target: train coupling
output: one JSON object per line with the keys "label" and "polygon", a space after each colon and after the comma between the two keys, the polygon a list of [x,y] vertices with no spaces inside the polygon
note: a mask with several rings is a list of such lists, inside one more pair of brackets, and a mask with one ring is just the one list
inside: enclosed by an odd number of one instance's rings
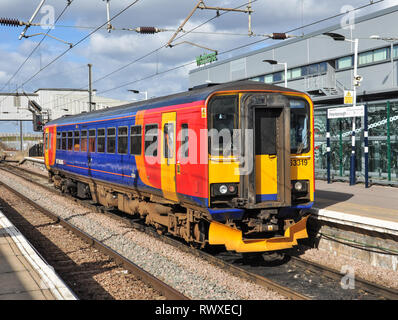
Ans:
{"label": "train coupling", "polygon": [[239,230],[218,222],[211,222],[209,229],[209,233],[208,237],[210,245],[225,245],[226,249],[230,251],[243,252],[257,252],[274,251],[292,248],[293,246],[297,245],[297,239],[304,239],[308,237],[306,227],[308,216],[306,216],[296,223],[291,225],[285,230],[284,235],[265,239],[247,239],[243,240],[242,231]]}

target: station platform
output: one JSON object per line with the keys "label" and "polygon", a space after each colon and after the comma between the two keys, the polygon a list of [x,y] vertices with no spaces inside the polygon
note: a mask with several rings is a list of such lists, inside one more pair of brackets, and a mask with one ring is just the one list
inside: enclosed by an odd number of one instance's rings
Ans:
{"label": "station platform", "polygon": [[58,276],[50,266],[44,261],[20,232],[12,224],[4,215],[0,210],[0,300],[76,300],[76,296],[72,292]]}
{"label": "station platform", "polygon": [[324,220],[359,227],[365,229],[393,235],[398,235],[398,188],[374,185],[369,188],[365,188],[364,184],[357,184],[351,187],[348,183],[340,182],[334,182],[329,185],[326,181],[316,180],[315,185],[315,203],[312,212],[319,220]]}

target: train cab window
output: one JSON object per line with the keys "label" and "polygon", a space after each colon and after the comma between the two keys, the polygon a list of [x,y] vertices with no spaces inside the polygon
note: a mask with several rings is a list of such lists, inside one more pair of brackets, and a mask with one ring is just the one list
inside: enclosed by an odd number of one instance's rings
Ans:
{"label": "train cab window", "polygon": [[163,151],[164,149],[164,158],[170,158],[170,159],[174,157],[174,124],[172,123],[166,123],[164,126],[164,143],[163,141],[164,146]]}
{"label": "train cab window", "polygon": [[50,150],[51,148],[51,140],[52,134],[50,133],[52,132],[48,133],[47,142],[47,149]]}
{"label": "train cab window", "polygon": [[238,128],[238,95],[228,95],[226,96],[217,96],[210,101],[209,106],[208,127],[211,129],[209,134],[210,136],[210,144],[209,142],[210,153],[217,156],[222,155],[228,155],[232,154],[232,145],[234,129]]}
{"label": "train cab window", "polygon": [[137,126],[131,126],[130,139],[130,153],[133,155],[141,155],[142,141],[142,127],[139,125],[135,125]]}
{"label": "train cab window", "polygon": [[308,152],[309,148],[309,108],[308,103],[304,100],[296,99],[291,99],[290,104],[291,116],[290,133],[291,153],[297,154],[305,152]]}
{"label": "train cab window", "polygon": [[68,133],[68,140],[67,149],[68,151],[72,151],[73,147],[73,132],[71,131],[69,132]]}
{"label": "train cab window", "polygon": [[157,156],[158,144],[158,125],[156,124],[145,125],[145,155],[148,156],[152,156],[156,157]]}
{"label": "train cab window", "polygon": [[97,136],[97,152],[100,153],[104,153],[105,151],[105,130],[103,127],[102,129],[98,129]]}
{"label": "train cab window", "polygon": [[90,131],[89,129],[89,152],[95,152],[95,145],[96,135],[96,131],[95,129],[91,129]]}
{"label": "train cab window", "polygon": [[81,133],[81,152],[87,152],[87,130],[82,130]]}
{"label": "train cab window", "polygon": [[62,150],[66,150],[67,148],[67,134],[66,132],[62,132]]}
{"label": "train cab window", "polygon": [[189,133],[188,124],[185,123],[181,125],[181,158],[188,158],[189,156]]}
{"label": "train cab window", "polygon": [[121,154],[127,154],[128,152],[128,127],[118,127],[118,153]]}
{"label": "train cab window", "polygon": [[75,152],[79,152],[80,150],[80,131],[74,131],[74,150]]}
{"label": "train cab window", "polygon": [[57,132],[56,141],[56,149],[59,150],[61,149],[61,133],[59,132]]}
{"label": "train cab window", "polygon": [[115,153],[116,137],[116,128],[108,128],[107,131],[107,153]]}

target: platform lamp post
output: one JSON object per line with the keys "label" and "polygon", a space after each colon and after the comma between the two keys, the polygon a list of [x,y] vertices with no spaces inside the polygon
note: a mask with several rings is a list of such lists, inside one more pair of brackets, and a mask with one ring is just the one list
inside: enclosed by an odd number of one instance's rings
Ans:
{"label": "platform lamp post", "polygon": [[149,92],[145,91],[140,92],[139,90],[135,90],[129,89],[131,90],[127,90],[127,91],[137,94],[141,93],[145,94],[145,100],[147,100],[148,93]]}
{"label": "platform lamp post", "polygon": [[284,65],[284,76],[285,88],[287,88],[287,63],[281,63],[275,60],[264,60],[262,61],[270,64],[273,65]]}
{"label": "platform lamp post", "polygon": [[[354,43],[354,77],[352,87],[353,85],[353,107],[356,107],[357,98],[356,89],[360,84],[358,83],[363,79],[357,74],[358,60],[358,53],[359,39],[353,39],[355,40],[348,39],[344,36],[340,34],[336,33],[324,33],[322,34],[330,37],[336,41],[345,41],[349,42]],[[352,122],[352,151],[351,155],[350,178],[350,185],[355,185],[356,181],[356,162],[355,139],[355,117],[353,117]]]}

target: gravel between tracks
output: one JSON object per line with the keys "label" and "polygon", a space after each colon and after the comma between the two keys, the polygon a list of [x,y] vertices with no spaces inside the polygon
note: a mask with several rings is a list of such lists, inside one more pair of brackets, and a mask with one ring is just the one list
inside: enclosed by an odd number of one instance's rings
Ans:
{"label": "gravel between tracks", "polygon": [[94,236],[113,249],[129,259],[147,271],[192,299],[207,299],[211,300],[220,299],[247,299],[282,300],[287,298],[280,294],[235,276],[224,270],[188,253],[183,252],[176,248],[146,234],[127,227],[122,223],[96,212],[92,212],[68,199],[51,193],[42,188],[35,186],[33,191],[31,183],[9,173],[3,171],[0,180],[14,188],[47,209],[52,211],[89,234]]}
{"label": "gravel between tracks", "polygon": [[76,294],[81,299],[87,300],[98,299],[104,300],[113,299],[133,299],[137,300],[160,299],[166,299],[162,295],[128,272],[114,263],[112,259],[87,244],[74,234],[52,220],[35,208],[23,201],[0,185],[0,204],[4,205],[2,210],[48,262]]}
{"label": "gravel between tracks", "polygon": [[321,264],[329,267],[336,270],[341,270],[343,266],[348,266],[354,270],[354,274],[361,278],[377,284],[391,288],[398,289],[398,273],[395,271],[374,266],[371,266],[361,261],[354,259],[342,256],[338,257],[325,250],[313,249],[309,249],[302,255],[299,257],[301,258]]}

